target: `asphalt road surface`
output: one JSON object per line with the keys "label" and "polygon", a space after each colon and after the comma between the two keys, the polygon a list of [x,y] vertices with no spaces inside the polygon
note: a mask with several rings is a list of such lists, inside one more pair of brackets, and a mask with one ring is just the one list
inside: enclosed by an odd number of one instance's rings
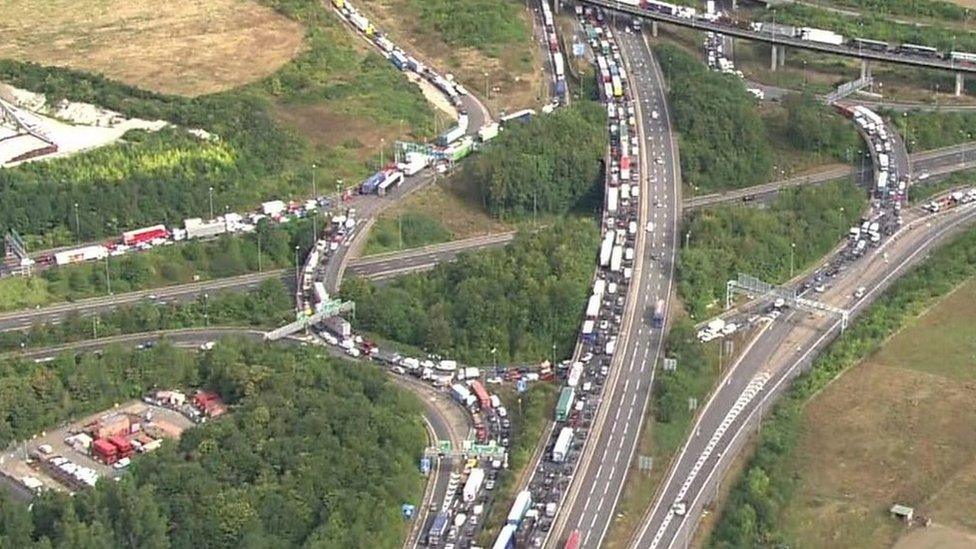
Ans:
{"label": "asphalt road surface", "polygon": [[354,274],[376,280],[429,269],[440,263],[451,261],[463,252],[503,246],[515,238],[515,232],[505,232],[442,243],[409,250],[373,255],[350,262],[349,270]]}
{"label": "asphalt road surface", "polygon": [[[670,470],[667,478],[633,545],[640,548],[681,547],[689,543],[704,504],[715,497],[715,487],[725,473],[735,453],[744,443],[744,434],[755,429],[762,414],[788,385],[839,332],[841,321],[838,316],[792,310],[760,330],[737,361],[729,369],[701,412],[689,438]],[[931,249],[976,220],[976,206],[970,204],[936,215],[925,215],[918,209],[905,212],[905,226],[874,252],[849,265],[832,280],[826,292],[817,296],[819,300],[857,314],[877,298],[883,290],[913,265],[923,260]],[[685,503],[686,511],[683,515],[675,512],[677,502]],[[866,290],[862,298],[854,298],[855,291],[862,287]],[[749,383],[762,385],[758,391],[748,391]]]}
{"label": "asphalt road surface", "polygon": [[622,56],[628,67],[639,107],[642,171],[643,177],[640,222],[643,239],[639,238],[635,251],[640,260],[635,266],[629,307],[612,365],[608,392],[589,439],[551,540],[561,543],[574,528],[580,530],[582,547],[599,547],[613,519],[613,513],[633,458],[651,390],[654,368],[662,350],[664,330],[650,327],[653,311],[659,298],[668,303],[672,291],[673,271],[676,243],[676,226],[679,215],[679,172],[676,148],[670,126],[662,75],[642,35],[621,31],[616,33]]}
{"label": "asphalt road surface", "polygon": [[[684,200],[682,206],[685,211],[724,203],[748,200],[774,194],[785,188],[807,185],[816,185],[851,176],[853,171],[849,166],[840,166],[805,175],[740,189],[694,197]],[[944,175],[959,171],[976,168],[976,143],[970,142],[965,144],[912,154],[906,157],[901,154],[894,155],[901,170],[909,170],[916,177],[923,173],[931,175]],[[857,175],[863,177],[871,172],[871,167],[865,167],[865,171]]]}

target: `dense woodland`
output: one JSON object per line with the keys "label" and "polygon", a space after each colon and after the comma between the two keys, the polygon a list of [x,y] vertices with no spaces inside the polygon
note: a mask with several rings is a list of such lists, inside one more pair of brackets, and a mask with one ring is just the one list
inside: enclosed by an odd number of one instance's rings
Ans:
{"label": "dense woodland", "polygon": [[787,117],[787,136],[790,146],[796,150],[816,154],[819,159],[831,159],[849,162],[864,150],[864,142],[857,132],[852,122],[831,109],[826,108],[812,93],[789,94],[783,102]]}
{"label": "dense woodland", "polygon": [[883,112],[885,116],[891,120],[903,138],[909,152],[922,151],[972,141],[976,135],[976,113],[970,112],[930,112],[917,111],[908,113]]}
{"label": "dense woodland", "polygon": [[95,489],[70,496],[50,493],[37,500],[31,509],[0,496],[0,547],[156,548],[172,547],[251,548],[315,547],[398,547],[404,530],[399,507],[402,502],[419,500],[423,483],[416,465],[426,441],[418,402],[395,388],[381,369],[321,357],[318,350],[273,348],[227,339],[210,352],[200,355],[165,346],[138,352],[108,349],[103,356],[61,357],[51,363],[0,362],[0,396],[9,406],[0,427],[0,444],[29,435],[61,421],[138,395],[151,387],[205,386],[218,390],[231,405],[230,416],[187,430],[179,441],[135,460],[120,483],[102,481]]}
{"label": "dense woodland", "polygon": [[537,361],[552,357],[554,343],[556,356],[567,356],[574,345],[594,266],[594,257],[598,244],[598,231],[592,221],[570,218],[535,233],[522,233],[504,249],[463,254],[455,262],[439,265],[431,271],[402,277],[386,285],[376,285],[364,279],[347,279],[342,286],[342,297],[357,302],[355,325],[360,329],[474,364],[492,364],[491,348],[497,348],[497,362]]}
{"label": "dense woodland", "polygon": [[668,84],[669,111],[678,134],[682,176],[685,183],[702,194],[721,189],[745,187],[769,181],[773,161],[767,142],[765,127],[755,108],[754,100],[737,77],[710,71],[694,56],[671,44],[661,44],[654,47],[655,56],[659,61]]}
{"label": "dense woodland", "polygon": [[535,118],[525,125],[511,124],[483,152],[466,163],[462,176],[480,191],[488,211],[501,218],[520,218],[537,214],[563,214],[573,208],[578,207],[602,187],[602,161],[606,153],[607,133],[604,124],[606,113],[598,103],[587,101],[579,101],[569,108],[561,109],[547,116]]}
{"label": "dense woodland", "polygon": [[815,360],[812,371],[800,376],[785,398],[777,404],[771,418],[764,421],[756,453],[733,487],[730,498],[709,541],[709,546],[722,548],[798,546],[805,541],[789,539],[781,523],[781,511],[790,498],[798,481],[790,464],[803,419],[804,404],[845,370],[878,350],[887,338],[930,306],[934,299],[946,295],[955,285],[976,274],[976,231],[970,230],[946,246],[931,253],[930,259],[897,282],[833,344]]}
{"label": "dense woodland", "polygon": [[741,271],[772,283],[783,282],[789,278],[792,244],[794,271],[799,272],[843,240],[848,229],[859,220],[867,201],[865,191],[844,180],[820,186],[796,188],[782,191],[769,208],[761,209],[732,205],[705,209],[692,213],[682,228],[682,237],[688,240],[689,246],[682,248],[678,264],[679,290],[685,305],[694,318],[702,318],[710,305],[724,298],[726,282]]}

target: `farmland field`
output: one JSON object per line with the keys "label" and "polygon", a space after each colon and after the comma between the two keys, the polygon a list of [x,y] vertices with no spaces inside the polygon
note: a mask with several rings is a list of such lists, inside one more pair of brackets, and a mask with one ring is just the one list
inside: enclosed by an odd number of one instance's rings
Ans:
{"label": "farmland field", "polygon": [[2,5],[3,16],[0,20],[0,58],[9,58],[96,72],[137,87],[165,93],[199,95],[233,88],[269,75],[297,55],[302,48],[304,31],[301,25],[268,8],[250,1],[230,0],[188,0],[161,2],[145,0],[43,0],[5,0]]}
{"label": "farmland field", "polygon": [[[798,446],[792,453],[791,471],[800,479],[792,498],[786,503],[782,524],[791,539],[802,540],[811,547],[889,547],[895,544],[902,549],[972,546],[976,533],[976,443],[973,431],[976,418],[976,337],[972,328],[976,322],[976,279],[972,279],[893,337],[876,353],[838,379],[807,405]],[[912,506],[919,515],[932,519],[934,527],[909,530],[886,513],[894,502]]]}

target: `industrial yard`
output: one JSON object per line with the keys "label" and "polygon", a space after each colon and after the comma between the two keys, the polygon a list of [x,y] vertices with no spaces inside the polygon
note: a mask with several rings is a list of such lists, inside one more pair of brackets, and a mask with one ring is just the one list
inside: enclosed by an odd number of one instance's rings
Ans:
{"label": "industrial yard", "polygon": [[188,427],[225,414],[227,408],[216,394],[198,390],[192,396],[176,391],[157,391],[145,397],[143,401],[131,401],[36,435],[29,441],[10,448],[0,460],[0,471],[7,482],[19,484],[35,494],[45,490],[74,491],[91,488],[102,478],[119,476],[131,462],[138,460],[140,455],[156,450],[165,440],[177,440]]}
{"label": "industrial yard", "polygon": [[0,108],[4,113],[0,115],[0,167],[12,167],[22,162],[34,159],[47,159],[66,156],[108,145],[119,140],[128,130],[158,131],[170,124],[160,119],[152,121],[125,117],[118,113],[92,104],[63,100],[54,105],[48,104],[44,95],[0,83],[0,101],[5,102]]}

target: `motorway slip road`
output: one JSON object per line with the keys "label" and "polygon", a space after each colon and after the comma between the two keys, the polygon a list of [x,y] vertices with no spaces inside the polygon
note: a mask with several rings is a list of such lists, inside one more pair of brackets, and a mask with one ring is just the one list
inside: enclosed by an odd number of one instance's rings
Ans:
{"label": "motorway slip road", "polygon": [[[841,320],[837,316],[792,310],[761,330],[736,362],[730,368],[702,410],[681,453],[672,464],[666,482],[658,491],[653,507],[631,545],[638,548],[679,547],[690,542],[704,505],[715,497],[715,487],[722,478],[739,448],[745,443],[746,434],[757,428],[759,419],[777,397],[801,371],[809,367],[815,357],[840,331]],[[831,282],[832,286],[817,299],[856,314],[873,302],[883,290],[913,265],[923,260],[929,251],[953,234],[976,222],[976,204],[968,204],[938,215],[926,216],[918,208],[906,213],[906,225],[870,255],[850,265]],[[675,506],[677,502],[685,503],[685,513],[678,515]],[[867,290],[861,299],[852,296],[860,286]]]}

